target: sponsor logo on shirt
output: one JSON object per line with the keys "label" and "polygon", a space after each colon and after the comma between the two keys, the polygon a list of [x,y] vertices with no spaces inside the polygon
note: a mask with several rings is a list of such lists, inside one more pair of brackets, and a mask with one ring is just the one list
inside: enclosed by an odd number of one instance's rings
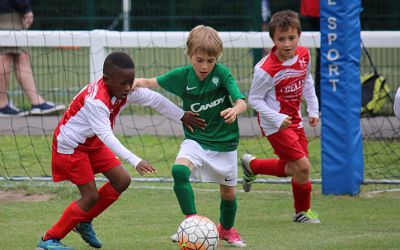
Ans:
{"label": "sponsor logo on shirt", "polygon": [[190,109],[191,107],[192,112],[197,112],[204,111],[219,105],[220,104],[224,102],[226,96],[224,96],[222,97],[212,101],[209,103],[201,105],[201,103],[195,103],[191,104]]}
{"label": "sponsor logo on shirt", "polygon": [[297,90],[302,90],[304,86],[304,80],[299,80],[289,85],[282,87],[282,88],[281,92],[286,93],[291,93],[299,91]]}

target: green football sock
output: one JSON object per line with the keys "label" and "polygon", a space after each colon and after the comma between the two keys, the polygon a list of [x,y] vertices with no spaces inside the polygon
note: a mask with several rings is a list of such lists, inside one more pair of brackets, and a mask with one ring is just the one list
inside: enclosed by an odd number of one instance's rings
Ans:
{"label": "green football sock", "polygon": [[237,204],[236,197],[232,201],[226,200],[221,197],[220,210],[220,222],[223,228],[225,229],[229,229],[233,227],[234,225],[237,208]]}
{"label": "green football sock", "polygon": [[173,188],[183,214],[188,215],[192,214],[196,214],[195,199],[194,194],[191,183],[190,184],[189,179],[191,172],[187,166],[183,165],[174,164],[172,168],[172,174],[174,181],[174,186]]}

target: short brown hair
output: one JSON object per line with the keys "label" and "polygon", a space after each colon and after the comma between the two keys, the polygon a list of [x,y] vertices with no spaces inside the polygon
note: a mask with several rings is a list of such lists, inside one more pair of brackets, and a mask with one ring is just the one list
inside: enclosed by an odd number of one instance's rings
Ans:
{"label": "short brown hair", "polygon": [[222,53],[223,45],[222,41],[217,31],[210,26],[198,25],[191,30],[187,39],[186,44],[186,52],[185,50],[186,55],[190,57],[199,50],[206,53],[210,56],[214,56],[218,59]]}
{"label": "short brown hair", "polygon": [[274,40],[274,35],[277,30],[279,29],[284,32],[288,31],[290,27],[291,28],[297,29],[299,36],[301,32],[301,25],[298,13],[295,12],[290,10],[284,10],[276,13],[272,16],[270,21],[269,24],[269,34],[272,40],[273,38]]}

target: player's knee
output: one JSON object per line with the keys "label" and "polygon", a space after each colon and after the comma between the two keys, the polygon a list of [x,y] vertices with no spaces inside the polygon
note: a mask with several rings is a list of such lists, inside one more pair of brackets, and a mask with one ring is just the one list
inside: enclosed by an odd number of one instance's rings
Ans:
{"label": "player's knee", "polygon": [[236,197],[236,187],[234,186],[226,186],[221,184],[220,186],[220,190],[221,196],[224,200],[231,201],[235,199]]}
{"label": "player's knee", "polygon": [[310,170],[310,163],[308,159],[309,158],[303,158],[297,162],[295,170],[297,176],[298,175],[309,176]]}
{"label": "player's knee", "polygon": [[303,158],[293,161],[289,161],[287,164],[287,172],[289,176],[308,176],[310,171],[310,163],[307,157],[303,157]]}
{"label": "player's knee", "polygon": [[86,203],[88,207],[92,207],[98,200],[99,199],[99,195],[97,191],[93,192],[91,192],[87,194],[85,194],[82,198],[82,200]]}
{"label": "player's knee", "polygon": [[233,201],[236,197],[236,192],[234,191],[232,192],[227,192],[221,193],[221,197],[225,200],[229,201]]}
{"label": "player's knee", "polygon": [[130,186],[131,182],[131,177],[128,173],[128,175],[124,175],[121,179],[120,184],[120,193],[124,191]]}
{"label": "player's knee", "polygon": [[120,193],[124,192],[129,186],[131,183],[131,177],[127,172],[126,174],[120,175],[117,180],[115,180],[111,181],[111,184],[116,191]]}
{"label": "player's knee", "polygon": [[188,182],[189,180],[190,175],[191,171],[190,170],[187,166],[183,165],[174,164],[172,168],[172,174],[173,178],[175,181]]}

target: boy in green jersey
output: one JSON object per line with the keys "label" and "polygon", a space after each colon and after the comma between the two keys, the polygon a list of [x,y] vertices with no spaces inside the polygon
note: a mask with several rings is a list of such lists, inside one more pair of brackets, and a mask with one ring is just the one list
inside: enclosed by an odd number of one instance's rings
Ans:
{"label": "boy in green jersey", "polygon": [[[218,228],[220,238],[237,247],[245,247],[246,245],[234,227],[237,206],[236,197],[237,171],[237,148],[239,140],[239,131],[237,115],[245,111],[247,106],[241,93],[229,69],[225,66],[217,63],[217,59],[221,56],[223,45],[218,32],[209,26],[199,25],[192,29],[186,41],[186,54],[192,64],[174,69],[163,75],[153,78],[136,78],[133,86],[154,88],[159,86],[181,98],[183,102],[183,110],[197,113],[204,123],[192,128],[184,128],[185,137],[172,169],[172,175],[174,179],[174,190],[181,209],[185,216],[189,217],[197,214],[194,193],[189,178],[206,182],[214,182],[220,184],[221,199],[220,204],[220,216]],[[171,235],[171,240],[177,241],[177,234]]]}

